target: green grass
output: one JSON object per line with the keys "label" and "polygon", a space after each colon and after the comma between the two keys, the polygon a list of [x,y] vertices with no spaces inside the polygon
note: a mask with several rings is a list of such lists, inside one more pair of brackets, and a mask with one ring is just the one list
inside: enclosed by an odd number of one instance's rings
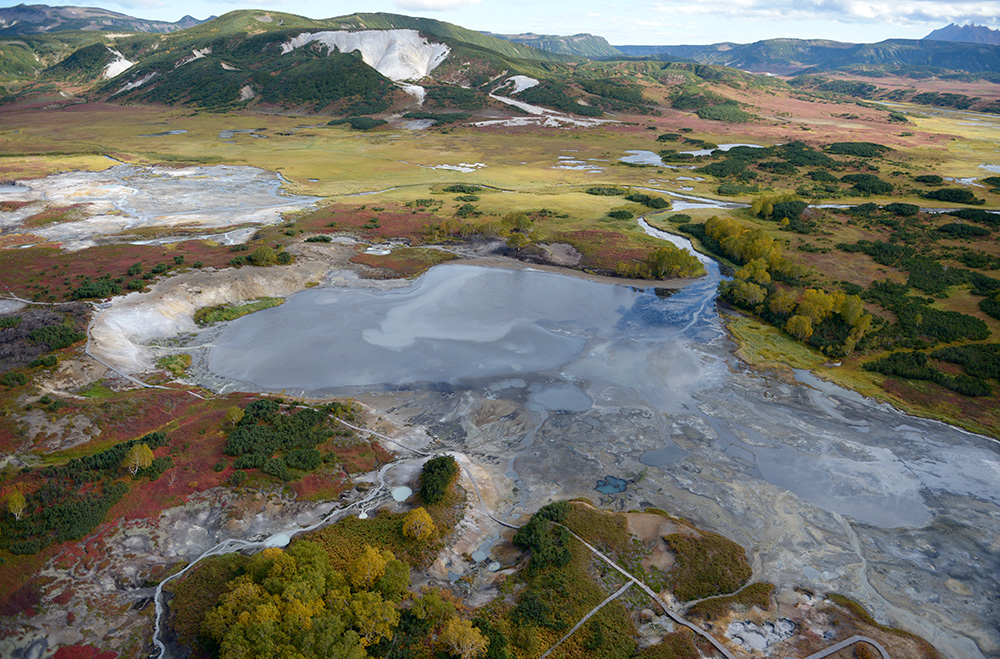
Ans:
{"label": "green grass", "polygon": [[117,394],[110,389],[98,383],[95,383],[78,393],[82,396],[93,399],[109,399],[115,397]]}
{"label": "green grass", "polygon": [[221,322],[229,321],[258,311],[283,304],[285,300],[281,298],[265,297],[249,303],[235,306],[221,305],[199,308],[194,315],[195,322],[201,326],[206,326]]}
{"label": "green grass", "polygon": [[187,369],[191,366],[192,358],[190,354],[180,354],[176,355],[169,355],[161,358],[156,361],[156,366],[169,372],[176,377],[182,377]]}

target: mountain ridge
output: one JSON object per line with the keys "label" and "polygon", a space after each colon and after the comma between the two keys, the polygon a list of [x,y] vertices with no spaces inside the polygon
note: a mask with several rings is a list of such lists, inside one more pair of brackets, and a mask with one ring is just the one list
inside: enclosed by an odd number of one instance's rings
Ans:
{"label": "mountain ridge", "polygon": [[623,54],[608,42],[604,37],[587,33],[582,33],[571,35],[551,35],[530,33],[506,34],[483,32],[491,36],[505,40],[531,46],[545,51],[574,56],[593,58],[610,57],[619,56]]}
{"label": "mountain ridge", "polygon": [[804,40],[783,38],[760,41],[748,44],[735,44],[728,42],[706,45],[652,46],[615,46],[627,56],[667,60],[683,58],[706,64],[724,65],[755,73],[790,75],[851,67],[872,67],[885,68],[916,67],[946,69],[976,73],[988,71],[1000,71],[1000,46],[946,41],[892,39],[872,44],[843,42],[821,39]]}
{"label": "mountain ridge", "polygon": [[928,40],[995,45],[1000,45],[1000,30],[995,30],[985,26],[971,24],[962,26],[952,23],[945,27],[933,31],[921,40]]}
{"label": "mountain ridge", "polygon": [[108,31],[123,30],[147,33],[167,33],[185,29],[212,20],[214,16],[204,20],[200,20],[188,15],[175,22],[143,19],[95,7],[33,5],[22,4],[16,6],[0,8],[0,36],[17,36],[75,30],[90,31]]}

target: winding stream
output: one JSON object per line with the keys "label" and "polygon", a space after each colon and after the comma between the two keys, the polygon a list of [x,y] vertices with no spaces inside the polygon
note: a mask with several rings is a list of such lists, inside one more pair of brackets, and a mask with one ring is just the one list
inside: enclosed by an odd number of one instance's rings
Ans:
{"label": "winding stream", "polygon": [[[1000,444],[937,422],[915,418],[802,374],[805,383],[748,370],[737,360],[714,302],[720,273],[715,263],[703,257],[708,275],[678,291],[629,288],[528,269],[507,271],[452,263],[435,267],[409,287],[386,291],[318,287],[295,295],[285,304],[232,322],[219,336],[208,356],[209,369],[238,389],[357,396],[435,434],[444,447],[460,450],[491,470],[496,487],[507,493],[499,518],[514,521],[552,499],[584,496],[613,509],[661,507],[735,539],[749,549],[757,576],[781,586],[843,592],[863,602],[879,620],[925,636],[948,657],[974,658],[1000,655],[1000,616],[997,607],[1000,530]],[[626,482],[625,492],[595,490],[608,475]],[[688,242],[642,223],[649,234],[686,247]]]}

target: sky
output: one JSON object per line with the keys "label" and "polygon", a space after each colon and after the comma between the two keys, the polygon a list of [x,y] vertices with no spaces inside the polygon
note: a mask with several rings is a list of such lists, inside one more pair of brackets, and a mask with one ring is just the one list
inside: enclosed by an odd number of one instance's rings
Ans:
{"label": "sky", "polygon": [[319,19],[359,12],[387,12],[434,18],[477,30],[505,33],[571,34],[588,33],[602,36],[615,45],[705,44],[726,41],[745,43],[772,38],[820,38],[851,42],[875,42],[891,38],[919,39],[931,31],[953,22],[961,24],[972,23],[1000,28],[1000,0],[634,0],[627,2],[609,2],[605,0],[361,0],[188,0],[182,4],[169,0],[82,0],[65,2],[49,0],[48,4],[59,5],[96,6],[142,18],[175,21],[188,13],[200,19],[238,9],[269,9]]}

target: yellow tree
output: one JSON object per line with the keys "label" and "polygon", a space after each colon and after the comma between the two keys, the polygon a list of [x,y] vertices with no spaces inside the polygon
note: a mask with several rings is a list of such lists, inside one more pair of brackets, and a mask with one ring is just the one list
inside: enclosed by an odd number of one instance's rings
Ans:
{"label": "yellow tree", "polygon": [[512,232],[507,240],[507,245],[516,251],[519,251],[530,244],[530,238],[523,233],[517,232]]}
{"label": "yellow tree", "polygon": [[818,324],[824,321],[833,311],[837,302],[836,297],[821,289],[811,288],[807,288],[803,293],[802,298],[799,303],[797,309],[798,314],[808,317],[812,324]]}
{"label": "yellow tree", "polygon": [[224,422],[230,426],[235,427],[242,419],[244,415],[244,409],[234,405],[228,408],[226,412]]}
{"label": "yellow tree", "polygon": [[785,331],[796,338],[803,341],[809,338],[813,332],[812,324],[809,317],[797,314],[790,317],[785,326]]}
{"label": "yellow tree", "polygon": [[768,264],[762,259],[753,259],[744,265],[743,267],[736,271],[735,276],[740,279],[753,281],[760,284],[767,284],[771,282],[771,276],[768,270]]}
{"label": "yellow tree", "polygon": [[147,444],[143,443],[134,446],[129,450],[124,459],[122,464],[134,475],[141,469],[147,468],[152,464],[153,458],[153,453]]}
{"label": "yellow tree", "polygon": [[451,654],[458,656],[462,659],[472,659],[485,653],[488,646],[488,641],[470,621],[451,617],[445,624],[439,639]]}
{"label": "yellow tree", "polygon": [[7,496],[7,507],[9,512],[14,516],[16,520],[20,520],[26,506],[26,500],[24,494],[18,490],[15,490]]}
{"label": "yellow tree", "polygon": [[403,533],[407,536],[416,540],[421,541],[425,540],[433,536],[436,532],[436,528],[432,519],[428,512],[422,507],[418,507],[409,512],[406,516],[403,522]]}
{"label": "yellow tree", "polygon": [[378,593],[368,591],[358,593],[351,599],[350,610],[353,615],[354,626],[361,638],[362,645],[367,646],[377,643],[382,639],[390,637],[399,620],[400,614],[393,603],[382,599]]}
{"label": "yellow tree", "polygon": [[773,313],[784,315],[791,313],[796,304],[796,294],[791,291],[779,291],[770,297],[768,305],[770,309]]}
{"label": "yellow tree", "polygon": [[361,553],[352,564],[350,578],[352,584],[356,590],[368,590],[384,573],[388,562],[392,557],[387,558],[375,548],[366,544]]}

